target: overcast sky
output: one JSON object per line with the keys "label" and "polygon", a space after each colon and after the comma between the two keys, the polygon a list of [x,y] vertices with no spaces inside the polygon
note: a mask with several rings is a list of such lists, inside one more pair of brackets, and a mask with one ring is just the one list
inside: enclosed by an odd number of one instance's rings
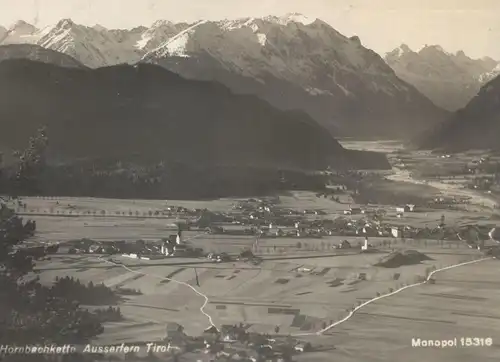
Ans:
{"label": "overcast sky", "polygon": [[191,22],[201,19],[215,20],[224,18],[255,17],[270,15],[282,15],[289,12],[298,12],[311,17],[322,19],[347,36],[358,35],[365,46],[382,54],[404,43],[417,50],[426,44],[439,44],[446,50],[452,52],[463,50],[471,57],[491,56],[500,61],[500,0],[0,0],[0,24],[6,27],[20,19],[41,26],[52,24],[63,18],[72,18],[75,22],[89,25],[100,24],[107,27],[118,28],[126,28],[141,25],[149,25],[154,21],[160,19]]}

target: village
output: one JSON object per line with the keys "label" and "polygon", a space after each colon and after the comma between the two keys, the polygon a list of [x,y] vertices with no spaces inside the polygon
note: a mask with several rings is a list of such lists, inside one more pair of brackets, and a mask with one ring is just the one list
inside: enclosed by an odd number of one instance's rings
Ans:
{"label": "village", "polygon": [[[108,306],[119,311],[110,310],[105,320],[104,331],[95,342],[101,345],[154,343],[167,347],[127,358],[157,358],[163,356],[172,360],[217,361],[308,361],[319,355],[332,357],[340,353],[335,346],[350,344],[346,340],[327,334],[330,327],[350,316],[364,301],[389,295],[416,283],[426,283],[439,288],[441,281],[432,274],[440,269],[489,257],[500,258],[500,236],[494,207],[482,203],[496,194],[459,185],[449,190],[437,189],[437,176],[422,181],[416,176],[422,169],[408,164],[403,171],[414,173],[414,182],[368,172],[325,172],[326,188],[322,191],[289,191],[278,195],[201,201],[163,200],[109,200],[94,198],[48,197],[30,197],[11,199],[10,206],[20,215],[31,220],[22,231],[32,236],[15,252],[27,254],[37,260],[35,272],[41,282],[50,285],[63,273],[85,284],[92,282],[122,296]],[[433,162],[450,162],[450,158],[434,156]],[[439,181],[446,185],[445,175]]]}
{"label": "village", "polygon": [[[50,254],[62,247],[70,254],[118,254],[129,257],[149,260],[170,257],[205,257],[215,262],[228,262],[250,256],[254,261],[259,260],[253,255],[262,252],[267,254],[308,251],[308,246],[306,240],[311,239],[322,239],[329,236],[341,236],[347,238],[338,243],[320,242],[321,251],[336,249],[352,249],[365,250],[369,247],[373,247],[372,242],[387,248],[403,239],[418,240],[462,241],[475,248],[484,246],[484,242],[492,238],[491,233],[494,223],[462,226],[446,225],[445,211],[460,205],[467,205],[471,202],[467,198],[436,197],[427,201],[425,205],[408,204],[391,208],[349,205],[342,211],[342,215],[332,218],[323,210],[297,210],[281,208],[270,200],[252,199],[243,200],[234,204],[230,212],[214,212],[207,209],[190,209],[168,205],[166,213],[158,211],[151,212],[152,217],[176,218],[177,222],[171,225],[172,234],[159,240],[137,240],[133,243],[122,241],[105,242],[84,238],[46,247]],[[184,243],[182,236],[184,231],[191,233],[196,232],[212,235],[237,236],[247,236],[255,238],[256,242],[251,247],[231,256],[226,253],[217,253]],[[295,239],[297,244],[284,248],[276,246],[260,251],[258,240],[266,240],[266,244],[271,244],[273,240],[288,239]],[[432,222],[425,221],[425,225],[417,225],[413,221],[431,213],[439,213],[444,212]],[[45,250],[43,246],[30,248],[33,254]],[[412,219],[411,223],[405,223],[405,219]]]}

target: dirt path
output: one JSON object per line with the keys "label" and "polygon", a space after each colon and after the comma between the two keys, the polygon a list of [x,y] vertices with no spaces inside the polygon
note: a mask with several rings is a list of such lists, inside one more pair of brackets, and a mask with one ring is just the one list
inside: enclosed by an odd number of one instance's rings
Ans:
{"label": "dirt path", "polygon": [[431,272],[428,276],[425,281],[405,286],[390,293],[376,297],[365,302],[356,307],[344,318],[338,321],[333,323],[317,332],[296,334],[294,336],[298,337],[303,336],[321,335],[329,330],[346,322],[353,317],[356,312],[370,304],[375,302],[381,299],[390,297],[399,293],[407,289],[423,285],[429,282],[434,274],[447,270],[464,266],[493,259],[494,258],[488,257],[489,258],[484,258],[467,262],[460,263],[438,269]]}
{"label": "dirt path", "polygon": [[[151,274],[140,272],[132,269],[125,265],[116,263],[108,260],[102,259],[102,257],[99,257],[98,260],[102,262],[116,266],[122,267],[129,272],[140,275],[145,276],[151,277],[157,279],[164,280],[188,287],[190,289],[196,294],[204,299],[204,303],[202,305],[199,309],[202,314],[207,318],[211,326],[217,328],[214,323],[211,315],[205,311],[205,307],[209,304],[209,297],[191,285],[185,282],[179,281],[172,278]],[[191,238],[184,240],[186,241],[191,240],[206,233],[198,234]]]}

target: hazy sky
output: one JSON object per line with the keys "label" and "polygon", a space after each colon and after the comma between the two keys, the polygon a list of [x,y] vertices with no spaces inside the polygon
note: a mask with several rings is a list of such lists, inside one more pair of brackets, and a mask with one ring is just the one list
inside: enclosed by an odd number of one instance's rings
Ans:
{"label": "hazy sky", "polygon": [[290,12],[298,12],[311,17],[322,19],[347,36],[358,35],[365,46],[382,54],[404,43],[417,50],[426,44],[439,44],[446,50],[453,52],[463,49],[469,56],[478,57],[488,55],[500,60],[500,0],[0,0],[0,24],[7,26],[20,19],[42,26],[54,23],[63,18],[72,18],[75,22],[90,25],[98,23],[106,27],[125,28],[140,25],[150,25],[154,20],[163,19],[174,21],[195,21],[202,18],[213,20],[251,16],[280,15]]}

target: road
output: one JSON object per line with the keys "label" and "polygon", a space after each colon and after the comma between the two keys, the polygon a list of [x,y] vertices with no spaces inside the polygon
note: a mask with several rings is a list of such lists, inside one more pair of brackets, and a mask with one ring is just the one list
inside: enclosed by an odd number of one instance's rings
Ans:
{"label": "road", "polygon": [[353,317],[356,312],[370,304],[382,299],[387,298],[402,292],[407,289],[417,287],[425,284],[429,282],[434,275],[440,272],[476,263],[483,262],[487,260],[492,260],[492,257],[488,257],[475,260],[452,265],[435,270],[430,273],[427,277],[425,281],[404,286],[390,293],[375,297],[361,304],[353,309],[347,316],[342,319],[331,324],[322,329],[317,332],[309,333],[301,333],[293,335],[297,337],[303,336],[320,335],[332,329],[333,328],[346,322]]}

